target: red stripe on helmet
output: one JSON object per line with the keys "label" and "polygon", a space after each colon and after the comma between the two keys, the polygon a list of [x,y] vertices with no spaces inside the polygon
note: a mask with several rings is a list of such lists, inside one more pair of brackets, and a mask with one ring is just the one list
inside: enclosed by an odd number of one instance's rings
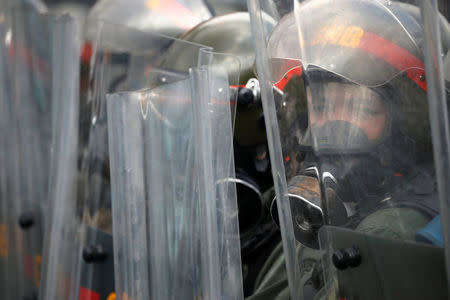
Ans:
{"label": "red stripe on helmet", "polygon": [[287,84],[293,77],[297,76],[301,76],[303,71],[302,68],[302,66],[297,66],[287,71],[285,75],[277,82],[273,84],[273,86],[279,88],[277,89],[283,90]]}
{"label": "red stripe on helmet", "polygon": [[236,88],[234,89],[240,88],[244,88],[247,86],[245,84],[241,84],[239,85],[230,85],[230,88]]}
{"label": "red stripe on helmet", "polygon": [[[370,32],[365,32],[361,38],[360,42],[357,48],[373,55],[379,59],[384,61],[392,66],[400,72],[406,70],[407,76],[419,86],[422,90],[427,91],[427,87],[425,79],[425,66],[423,61],[418,58],[413,54],[404,48],[395,44],[388,40],[380,36]],[[291,69],[277,82],[272,85],[281,90],[283,90],[289,81],[295,76],[302,76],[302,66],[298,66]]]}
{"label": "red stripe on helmet", "polygon": [[425,79],[424,62],[405,49],[373,33],[365,32],[359,44],[358,48],[364,51],[372,54],[378,58],[388,63],[395,68],[400,71],[406,70],[408,77],[412,80],[425,91],[427,90]]}

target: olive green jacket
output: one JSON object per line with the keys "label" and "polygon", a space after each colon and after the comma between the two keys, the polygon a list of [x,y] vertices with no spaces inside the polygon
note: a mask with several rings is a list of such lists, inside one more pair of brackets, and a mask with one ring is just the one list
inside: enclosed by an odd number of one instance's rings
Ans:
{"label": "olive green jacket", "polygon": [[[357,231],[370,234],[374,234],[388,238],[407,240],[413,240],[417,230],[425,226],[430,220],[419,212],[413,209],[407,208],[388,208],[377,211],[364,219],[356,229]],[[274,250],[262,269],[256,281],[254,294],[245,300],[285,300],[289,299],[289,290],[282,244],[281,242]],[[303,247],[296,253],[304,258],[318,260],[321,255],[321,251]],[[310,272],[307,269],[299,284],[304,285],[311,277],[313,267]],[[315,299],[326,299],[326,291],[323,289],[316,294]]]}

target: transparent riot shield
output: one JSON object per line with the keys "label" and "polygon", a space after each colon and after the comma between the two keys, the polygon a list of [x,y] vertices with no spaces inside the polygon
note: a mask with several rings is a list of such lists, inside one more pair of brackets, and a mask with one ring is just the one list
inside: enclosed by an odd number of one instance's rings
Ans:
{"label": "transparent riot shield", "polygon": [[[48,211],[49,217],[44,243],[44,249],[41,286],[39,295],[39,299],[57,299],[61,296],[71,300],[70,295],[74,288],[70,276],[77,273],[78,264],[75,263],[77,242],[80,238],[77,224],[71,216],[76,213],[76,205],[74,188],[77,174],[73,171],[77,165],[77,140],[79,108],[78,88],[79,84],[79,67],[80,35],[74,20],[66,16],[57,20],[53,28],[54,38],[52,43],[53,59],[53,96],[55,103],[53,126],[53,157],[50,174],[49,191],[50,206]],[[60,291],[66,291],[67,295]]]}
{"label": "transparent riot shield", "polygon": [[[60,106],[60,124],[55,145],[55,151],[59,156],[52,168],[51,186],[52,190],[51,200],[52,204],[51,230],[47,237],[43,263],[46,267],[42,282],[40,294],[41,299],[89,299],[96,296],[105,299],[114,295],[114,283],[112,237],[113,218],[111,212],[110,167],[105,94],[156,86],[183,77],[188,69],[176,68],[168,69],[164,68],[166,50],[170,45],[184,44],[183,50],[195,52],[191,48],[197,49],[197,54],[203,46],[173,39],[95,20],[89,20],[85,34],[78,35],[75,25],[70,23],[59,32],[67,40],[59,47],[68,47],[63,55],[57,57],[59,75],[55,79],[62,89],[57,92],[59,96],[72,102]],[[76,39],[77,35],[81,39],[81,51]],[[191,59],[193,64],[197,65],[197,55]]]}
{"label": "transparent riot shield", "polygon": [[48,188],[52,151],[52,129],[54,118],[54,104],[52,96],[52,51],[51,47],[53,19],[39,11],[33,4],[18,1],[4,4],[2,24],[4,31],[2,49],[2,104],[2,144],[3,160],[2,167],[4,187],[1,192],[4,203],[2,207],[2,231],[5,235],[4,258],[8,261],[4,279],[6,299],[37,297],[40,281],[40,271],[42,259],[42,242],[44,235],[44,229],[47,225],[49,202]]}
{"label": "transparent riot shield", "polygon": [[[7,201],[10,197],[11,176],[8,171],[12,169],[8,156],[12,154],[8,141],[8,130],[11,121],[8,114],[10,102],[9,99],[10,92],[8,63],[9,59],[7,47],[3,42],[1,45],[0,68],[1,84],[0,105],[1,116],[0,121],[0,143],[2,146],[2,150],[0,154],[0,185],[1,217],[0,232],[0,274],[1,278],[0,285],[0,292],[7,299],[12,299],[17,298],[19,280],[17,272],[19,269],[19,255],[16,242],[18,226],[14,219],[15,213],[14,201]],[[4,38],[8,35],[9,27],[5,22],[1,22],[1,37]]]}
{"label": "transparent riot shield", "polygon": [[[216,62],[224,56],[203,51],[200,54],[199,66],[191,69],[181,77],[167,77],[167,82],[145,90],[108,95],[108,123],[112,187],[116,289],[119,299],[243,299],[236,192],[234,184],[229,179],[234,177],[234,162],[232,149],[232,116],[230,106],[234,101],[229,87],[239,80],[228,75]],[[239,65],[237,58],[229,57],[229,61]]]}
{"label": "transparent riot shield", "polygon": [[[249,0],[257,57],[257,67],[260,81],[276,191],[276,200],[292,299],[446,299],[448,294],[445,263],[447,248],[447,199],[448,125],[442,65],[449,46],[440,36],[448,37],[448,22],[438,13],[436,1],[378,1],[356,0],[265,1]],[[262,20],[269,15],[279,23],[271,32],[263,31]]]}

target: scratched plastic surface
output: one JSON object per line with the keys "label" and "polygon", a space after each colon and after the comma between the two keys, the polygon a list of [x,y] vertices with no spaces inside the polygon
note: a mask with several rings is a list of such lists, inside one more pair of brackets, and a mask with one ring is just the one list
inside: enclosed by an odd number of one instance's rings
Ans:
{"label": "scratched plastic surface", "polygon": [[[59,157],[55,160],[50,181],[52,193],[51,227],[46,238],[45,251],[43,261],[45,268],[42,280],[40,295],[41,299],[78,299],[80,290],[91,289],[94,293],[103,287],[95,286],[99,279],[94,276],[94,267],[81,271],[82,265],[93,266],[99,261],[91,261],[90,250],[103,248],[101,236],[105,233],[111,235],[114,219],[111,212],[110,165],[108,150],[108,135],[106,109],[106,93],[139,89],[160,84],[171,78],[178,78],[185,70],[172,68],[170,78],[161,67],[164,63],[166,50],[172,44],[185,43],[184,48],[197,53],[203,46],[184,42],[155,34],[141,32],[137,30],[90,19],[85,33],[79,33],[74,22],[60,30],[59,34],[65,38],[66,43],[59,43],[54,45],[60,55],[55,63],[59,73],[55,78],[55,86],[64,87],[59,92],[58,97],[72,102],[60,106],[58,132],[54,149]],[[103,234],[87,234],[92,229]],[[112,256],[113,252],[105,254]]]}
{"label": "scratched plastic surface", "polygon": [[57,106],[54,100],[52,87],[53,57],[52,40],[56,40],[55,31],[59,25],[56,19],[42,13],[43,7],[36,2],[16,1],[3,1],[0,24],[2,37],[1,54],[1,117],[0,135],[2,150],[0,167],[1,179],[0,196],[2,200],[0,216],[1,244],[0,272],[1,276],[0,290],[4,299],[19,299],[37,295],[40,281],[40,273],[44,232],[49,220],[49,178],[53,158],[52,147]]}
{"label": "scratched plastic surface", "polygon": [[203,51],[200,55],[199,67],[195,66],[177,80],[150,89],[107,95],[113,200],[112,204],[114,224],[116,289],[120,299],[199,299],[242,299],[242,282],[235,185],[226,179],[235,177],[232,148],[232,133],[229,85],[234,84],[238,78],[231,78],[213,63],[218,55]]}
{"label": "scratched plastic surface", "polygon": [[[323,235],[319,241],[319,232],[327,226],[335,226],[349,235],[361,233],[389,239],[389,232],[396,232],[395,238],[413,243],[418,247],[424,246],[414,235],[421,227],[402,215],[404,207],[425,215],[423,227],[437,214],[441,213],[443,234],[448,237],[448,164],[449,134],[442,58],[448,56],[449,43],[448,39],[449,25],[443,16],[438,16],[437,1],[301,0],[290,1],[248,0],[257,55],[256,63],[259,77],[281,230],[291,299],[336,298],[368,298],[364,284],[350,284],[349,275],[354,274],[353,279],[379,286],[386,300],[407,288],[390,280],[381,260],[387,253],[376,253],[375,248],[363,259],[378,271],[370,273],[364,264],[353,273],[339,270],[331,261],[331,256],[339,245],[337,235]],[[407,202],[413,198],[410,191],[416,184],[412,179],[415,174],[427,179],[433,187],[417,204],[430,199],[432,214]],[[370,223],[378,214],[382,215],[390,212],[395,216],[389,225]],[[268,33],[262,25],[266,16],[278,24]],[[315,182],[313,198],[305,187],[305,177]],[[318,287],[309,280],[310,272],[324,283]],[[350,166],[358,155],[361,160],[361,166]],[[416,271],[410,264],[404,272],[412,274]],[[413,248],[403,247],[402,251],[411,255]],[[377,112],[386,119],[373,121]],[[447,274],[449,249],[446,244]],[[368,111],[376,112],[369,116]]]}

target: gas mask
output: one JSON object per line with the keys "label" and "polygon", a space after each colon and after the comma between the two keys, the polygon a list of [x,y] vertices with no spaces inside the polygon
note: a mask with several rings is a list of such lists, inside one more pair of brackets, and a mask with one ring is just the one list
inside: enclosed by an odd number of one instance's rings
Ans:
{"label": "gas mask", "polygon": [[[285,134],[281,139],[284,143],[284,150],[292,150],[284,153],[288,195],[291,208],[294,231],[297,241],[312,248],[318,248],[318,231],[322,225],[330,225],[353,228],[366,216],[377,208],[384,200],[389,199],[389,195],[401,175],[402,165],[409,165],[413,158],[405,153],[413,153],[414,145],[398,128],[393,120],[392,109],[385,104],[384,97],[394,97],[383,89],[376,90],[344,82],[333,82],[326,84],[309,83],[306,88],[307,104],[305,108],[307,114],[296,109],[297,115],[308,116],[308,121],[294,119],[292,110],[279,117],[280,124],[287,124]],[[290,100],[288,94],[280,92],[281,106],[289,107],[289,101],[295,101],[297,109],[299,100]],[[276,208],[276,204],[272,204],[272,216]]]}

